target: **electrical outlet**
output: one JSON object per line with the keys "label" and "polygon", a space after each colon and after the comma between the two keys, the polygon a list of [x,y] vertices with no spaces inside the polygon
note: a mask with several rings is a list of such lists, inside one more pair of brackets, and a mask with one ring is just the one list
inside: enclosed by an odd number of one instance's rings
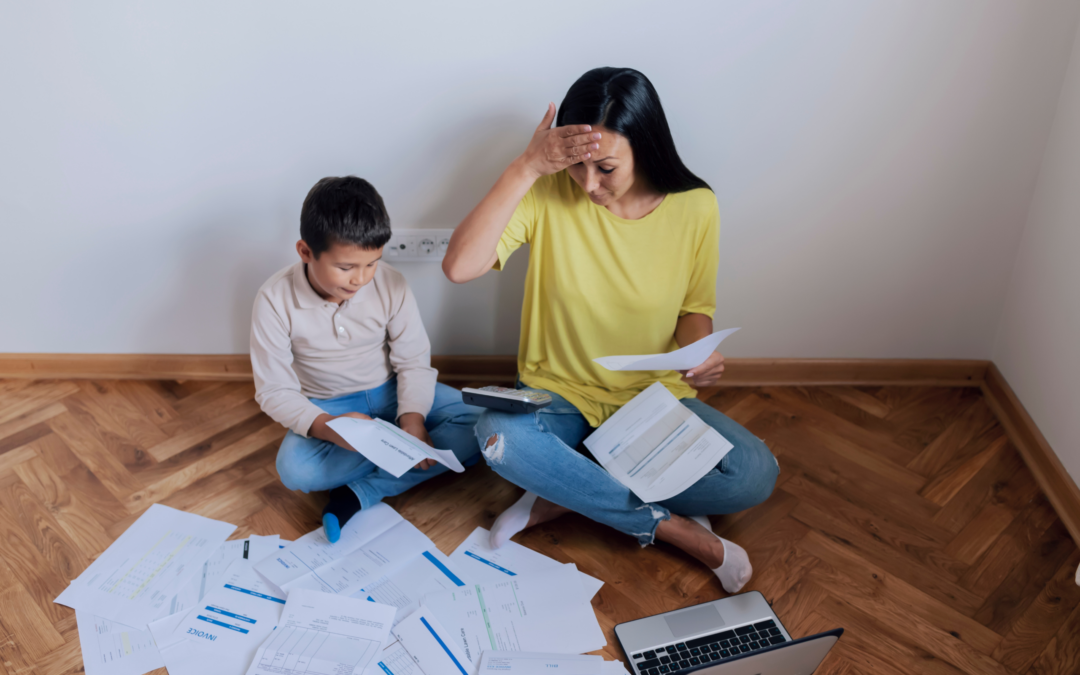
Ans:
{"label": "electrical outlet", "polygon": [[441,261],[446,254],[453,229],[401,229],[395,231],[384,249],[384,258],[391,262],[398,261],[408,262],[419,261]]}

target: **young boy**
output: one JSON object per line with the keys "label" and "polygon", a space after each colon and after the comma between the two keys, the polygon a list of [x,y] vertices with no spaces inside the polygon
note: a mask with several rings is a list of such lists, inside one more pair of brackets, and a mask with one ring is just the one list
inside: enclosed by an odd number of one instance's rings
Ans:
{"label": "young boy", "polygon": [[290,429],[278,451],[277,468],[285,487],[305,491],[330,490],[330,500],[323,512],[323,527],[330,542],[338,541],[341,527],[356,513],[446,470],[428,459],[398,478],[369,462],[327,425],[335,417],[378,418],[397,423],[404,431],[434,447],[451,450],[462,463],[479,453],[473,430],[480,409],[463,404],[460,391],[436,382],[437,371],[430,366],[430,345],[413,296],[403,276],[387,264],[378,264],[392,232],[382,199],[370,183],[354,176],[322,178],[308,193],[301,210],[300,239],[296,245],[301,261],[277,272],[259,290],[253,309],[250,349],[258,403],[267,415]]}

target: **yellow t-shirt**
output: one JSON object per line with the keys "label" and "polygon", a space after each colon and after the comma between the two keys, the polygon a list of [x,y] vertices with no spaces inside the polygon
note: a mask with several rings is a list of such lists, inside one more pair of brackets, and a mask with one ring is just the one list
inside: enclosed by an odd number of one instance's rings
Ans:
{"label": "yellow t-shirt", "polygon": [[524,243],[530,243],[530,262],[526,279],[518,360],[519,377],[525,385],[558,393],[579,409],[594,428],[648,386],[659,379],[677,398],[694,397],[696,392],[674,371],[609,371],[591,360],[602,356],[664,353],[678,348],[674,338],[677,318],[690,312],[713,317],[719,250],[719,212],[715,195],[706,188],[668,195],[653,212],[638,220],[626,220],[593,203],[564,170],[538,180],[520,203],[498,243],[496,269],[501,269],[511,254]]}

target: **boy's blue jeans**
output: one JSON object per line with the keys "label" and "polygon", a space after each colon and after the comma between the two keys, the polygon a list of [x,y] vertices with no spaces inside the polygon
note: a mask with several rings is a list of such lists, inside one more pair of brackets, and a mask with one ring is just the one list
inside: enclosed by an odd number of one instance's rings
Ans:
{"label": "boy's blue jeans", "polygon": [[778,464],[767,446],[739,424],[697,399],[687,398],[680,401],[733,444],[733,448],[719,464],[683,493],[659,503],[645,503],[590,458],[574,449],[594,430],[575,407],[557,394],[546,392],[554,398],[551,406],[530,414],[513,414],[484,410],[476,426],[476,438],[490,467],[502,477],[543,498],[635,537],[642,546],[652,543],[659,522],[670,518],[671,511],[681,515],[715,515],[739,512],[762,502],[772,493],[779,471]]}
{"label": "boy's blue jeans", "polygon": [[[362,508],[369,508],[389,496],[397,495],[426,480],[450,470],[440,463],[426,470],[412,469],[398,478],[376,466],[359,453],[348,450],[328,441],[303,437],[290,431],[282,441],[275,466],[286,488],[307,492],[329,490],[346,484],[357,494]],[[473,430],[481,409],[464,404],[459,390],[440,383],[436,387],[433,406],[425,421],[425,426],[436,448],[453,450],[457,459],[467,466],[475,463],[478,449]],[[330,399],[309,399],[315,404],[331,415],[357,412],[394,423],[397,417],[397,390],[396,377],[379,387]]]}

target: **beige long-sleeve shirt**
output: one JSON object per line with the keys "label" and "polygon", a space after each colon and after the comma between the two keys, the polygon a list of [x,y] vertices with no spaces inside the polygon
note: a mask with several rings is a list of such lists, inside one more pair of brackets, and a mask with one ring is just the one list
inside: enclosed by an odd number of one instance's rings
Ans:
{"label": "beige long-sleeve shirt", "polygon": [[401,273],[381,261],[371,282],[359,290],[355,296],[339,305],[320,298],[308,281],[302,261],[276,272],[259,290],[253,308],[250,350],[258,404],[269,417],[305,437],[314,421],[323,411],[308,398],[324,399],[375,388],[397,374],[398,416],[413,411],[426,417],[433,403],[437,372],[430,364],[430,345],[414,297]]}

